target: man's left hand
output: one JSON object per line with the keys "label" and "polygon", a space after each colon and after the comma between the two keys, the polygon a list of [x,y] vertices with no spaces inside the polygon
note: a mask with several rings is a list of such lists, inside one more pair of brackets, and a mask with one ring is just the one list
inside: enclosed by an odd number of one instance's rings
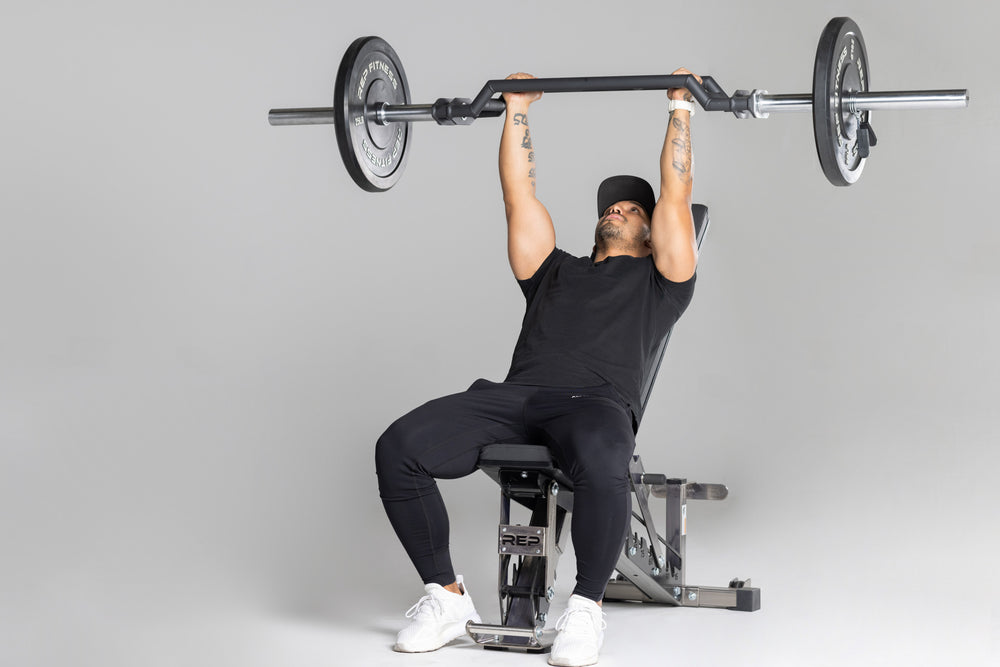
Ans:
{"label": "man's left hand", "polygon": [[[681,100],[693,103],[694,99],[690,91],[685,88],[671,88],[667,90],[669,98],[675,100]],[[688,75],[693,73],[685,68],[680,68],[671,73],[674,75]],[[703,83],[701,77],[695,74],[695,77],[699,83]]]}

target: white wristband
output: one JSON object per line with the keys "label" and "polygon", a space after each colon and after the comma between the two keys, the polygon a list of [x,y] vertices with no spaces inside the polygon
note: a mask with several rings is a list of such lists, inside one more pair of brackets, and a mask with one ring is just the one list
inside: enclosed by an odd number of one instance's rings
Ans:
{"label": "white wristband", "polygon": [[687,110],[692,118],[695,114],[696,107],[695,103],[682,100],[678,100],[670,99],[668,103],[668,113],[672,112],[677,109]]}

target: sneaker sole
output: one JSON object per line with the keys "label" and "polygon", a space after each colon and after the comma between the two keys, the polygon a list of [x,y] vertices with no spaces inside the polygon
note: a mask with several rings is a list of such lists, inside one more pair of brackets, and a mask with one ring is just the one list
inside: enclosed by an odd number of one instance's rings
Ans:
{"label": "sneaker sole", "polygon": [[447,625],[437,637],[435,643],[418,644],[414,643],[404,644],[397,643],[393,646],[393,650],[397,652],[410,653],[416,653],[431,652],[439,649],[466,634],[466,624],[470,621],[480,624],[481,620],[478,614],[468,616],[462,620]]}
{"label": "sneaker sole", "polygon": [[586,658],[581,660],[572,660],[566,659],[560,660],[558,659],[554,660],[550,657],[547,664],[559,667],[588,667],[586,666],[597,664],[600,655],[594,655],[596,656]]}

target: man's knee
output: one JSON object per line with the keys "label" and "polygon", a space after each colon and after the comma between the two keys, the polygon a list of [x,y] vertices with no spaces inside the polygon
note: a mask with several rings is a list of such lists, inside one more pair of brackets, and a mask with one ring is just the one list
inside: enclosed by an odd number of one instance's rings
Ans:
{"label": "man's knee", "polygon": [[629,484],[627,470],[620,470],[616,468],[608,467],[587,466],[573,479],[575,489],[599,494],[603,497],[611,497],[625,495],[629,490]]}
{"label": "man's knee", "polygon": [[627,491],[629,464],[635,443],[629,438],[623,438],[608,434],[589,433],[575,437],[569,454],[572,461],[568,462],[567,471],[576,486],[583,486],[592,490],[611,493]]}
{"label": "man's knee", "polygon": [[572,467],[569,472],[575,488],[603,494],[616,494],[628,492],[628,466],[617,459],[602,460],[598,458],[584,461]]}
{"label": "man's knee", "polygon": [[401,424],[401,420],[397,420],[377,439],[375,450],[375,461],[380,493],[383,498],[393,494],[405,480],[411,479],[419,470],[415,455],[413,438],[411,433]]}

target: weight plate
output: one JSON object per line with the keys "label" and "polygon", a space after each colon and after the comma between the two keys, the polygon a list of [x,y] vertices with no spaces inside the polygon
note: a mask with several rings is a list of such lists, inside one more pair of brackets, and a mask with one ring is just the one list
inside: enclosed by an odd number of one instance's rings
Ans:
{"label": "weight plate", "polygon": [[813,120],[815,140],[821,166],[829,181],[835,185],[846,186],[858,181],[866,160],[859,155],[858,136],[861,123],[869,121],[869,112],[851,113],[843,102],[846,93],[868,91],[870,86],[867,55],[860,29],[854,21],[845,17],[831,19],[822,33],[816,53],[813,82]]}
{"label": "weight plate", "polygon": [[356,39],[346,51],[339,66],[334,92],[335,126],[338,145],[346,168],[356,183],[369,192],[387,191],[400,179],[405,166],[410,136],[410,122],[394,122],[383,125],[376,123],[375,112],[378,104],[408,104],[410,100],[407,79],[397,54],[388,43],[378,37],[370,36]]}

